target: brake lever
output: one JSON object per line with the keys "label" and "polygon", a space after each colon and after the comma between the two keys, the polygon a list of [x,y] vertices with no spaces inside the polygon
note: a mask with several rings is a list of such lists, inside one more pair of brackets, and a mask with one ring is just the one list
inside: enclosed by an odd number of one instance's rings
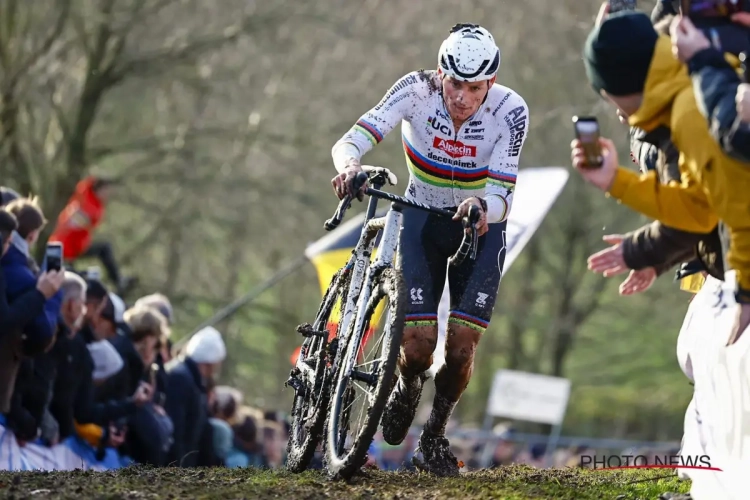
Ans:
{"label": "brake lever", "polygon": [[[346,195],[341,201],[337,208],[337,209],[333,216],[324,223],[324,227],[326,231],[330,231],[336,228],[342,221],[346,210],[350,207],[354,197],[350,195]],[[366,172],[359,172],[352,182],[352,189],[356,194],[361,188],[368,181],[369,177]]]}
{"label": "brake lever", "polygon": [[343,218],[345,211],[350,207],[352,199],[351,195],[346,195],[341,201],[338,206],[336,211],[333,216],[329,219],[324,222],[324,227],[326,231],[330,231],[336,228],[341,222]]}
{"label": "brake lever", "polygon": [[471,229],[471,241],[470,256],[471,260],[476,260],[478,249],[478,233],[476,228],[476,224],[480,218],[480,210],[474,205],[469,207],[468,215],[462,219],[463,227],[466,229]]}

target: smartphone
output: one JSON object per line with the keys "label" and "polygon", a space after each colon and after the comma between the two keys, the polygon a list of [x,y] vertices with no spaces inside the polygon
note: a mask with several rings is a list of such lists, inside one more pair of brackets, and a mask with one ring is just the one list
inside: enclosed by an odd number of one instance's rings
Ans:
{"label": "smartphone", "polygon": [[93,280],[99,280],[101,279],[101,275],[100,268],[97,266],[89,266],[86,271],[86,279]]}
{"label": "smartphone", "polygon": [[577,138],[583,145],[587,158],[588,168],[592,169],[601,168],[603,161],[601,147],[599,141],[600,136],[598,120],[594,117],[590,116],[574,116],[572,120],[574,124],[575,132]]}
{"label": "smartphone", "polygon": [[47,244],[45,256],[46,266],[46,270],[50,271],[54,270],[59,272],[63,266],[63,247],[62,243],[56,242],[51,242]]}
{"label": "smartphone", "polygon": [[608,0],[609,8],[609,13],[611,14],[616,12],[625,11],[632,11],[636,10],[637,6],[637,0]]}
{"label": "smartphone", "polygon": [[155,388],[156,387],[156,383],[157,377],[159,370],[159,365],[156,363],[152,363],[150,367],[149,373],[149,377],[151,385]]}
{"label": "smartphone", "polygon": [[750,83],[750,52],[742,52],[739,56],[743,73],[745,83]]}

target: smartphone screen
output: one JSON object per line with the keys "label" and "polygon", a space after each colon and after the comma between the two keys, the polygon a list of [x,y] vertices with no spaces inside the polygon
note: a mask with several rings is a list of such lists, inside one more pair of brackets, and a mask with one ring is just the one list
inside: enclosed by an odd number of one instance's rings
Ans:
{"label": "smartphone screen", "polygon": [[616,12],[625,11],[632,11],[636,10],[637,6],[637,0],[609,0],[609,13],[611,14]]}
{"label": "smartphone screen", "polygon": [[588,168],[601,168],[603,160],[599,140],[599,125],[596,117],[581,117],[575,116],[573,119],[577,138],[582,142],[587,159]]}
{"label": "smartphone screen", "polygon": [[62,269],[63,261],[63,247],[61,243],[53,242],[55,243],[48,243],[45,256],[46,264],[46,268],[49,272],[53,270],[58,271]]}

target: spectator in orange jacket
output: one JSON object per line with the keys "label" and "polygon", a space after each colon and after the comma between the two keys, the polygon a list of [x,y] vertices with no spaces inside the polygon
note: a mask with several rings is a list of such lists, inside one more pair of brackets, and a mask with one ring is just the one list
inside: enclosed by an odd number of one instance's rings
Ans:
{"label": "spectator in orange jacket", "polygon": [[134,279],[121,276],[110,243],[105,241],[92,241],[92,233],[98,227],[104,216],[107,201],[111,195],[114,181],[90,176],[79,182],[74,193],[71,197],[63,211],[59,215],[55,229],[49,240],[53,242],[59,242],[63,244],[64,257],[67,262],[71,262],[81,257],[97,257],[102,263],[112,281],[116,284],[119,294],[124,294],[133,283]]}

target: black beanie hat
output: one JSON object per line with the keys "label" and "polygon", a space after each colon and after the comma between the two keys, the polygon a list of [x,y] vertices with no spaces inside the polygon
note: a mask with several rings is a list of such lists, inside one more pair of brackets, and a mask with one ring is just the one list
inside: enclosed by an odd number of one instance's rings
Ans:
{"label": "black beanie hat", "polygon": [[594,28],[587,38],[584,48],[583,55],[586,72],[590,82],[596,91],[604,90],[615,96],[623,96],[643,92],[648,72],[658,37],[649,17],[642,12],[622,11],[608,16],[600,26]]}

